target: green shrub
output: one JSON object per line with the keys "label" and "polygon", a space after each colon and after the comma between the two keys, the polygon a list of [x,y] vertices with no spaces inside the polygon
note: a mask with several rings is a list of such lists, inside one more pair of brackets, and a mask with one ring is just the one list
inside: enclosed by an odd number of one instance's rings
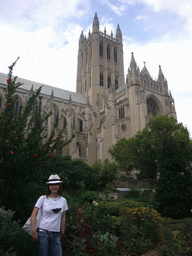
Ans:
{"label": "green shrub", "polygon": [[174,233],[166,227],[164,227],[161,231],[161,233],[162,237],[161,237],[163,245],[160,248],[160,252],[162,256],[182,256],[180,255],[190,256],[192,252],[190,249],[190,248],[185,240],[179,236],[174,235]]}
{"label": "green shrub", "polygon": [[99,195],[95,192],[93,191],[86,191],[82,193],[80,198],[81,198],[82,203],[89,202],[87,203],[92,203],[94,201],[100,201]]}
{"label": "green shrub", "polygon": [[18,222],[12,221],[12,218],[14,214],[15,213],[9,210],[6,211],[4,208],[0,208],[0,243],[1,255],[4,255],[9,256],[7,255],[27,256],[25,255],[32,256],[37,255],[37,249],[35,244],[32,240],[31,236],[30,236],[24,231],[23,231]]}
{"label": "green shrub", "polygon": [[93,190],[95,191],[101,188],[106,188],[108,184],[109,185],[112,185],[116,178],[118,171],[115,161],[111,163],[108,159],[105,159],[104,162],[101,162],[101,160],[96,161],[92,166],[91,172],[88,173],[87,177],[84,181],[85,186],[87,190]]}
{"label": "green shrub", "polygon": [[137,255],[142,255],[148,247],[157,242],[160,240],[160,230],[163,224],[163,220],[158,212],[151,208],[145,207],[140,207],[136,208],[124,208],[121,210],[122,220],[121,225],[123,234],[123,238],[125,245],[126,250],[131,254],[134,253]]}

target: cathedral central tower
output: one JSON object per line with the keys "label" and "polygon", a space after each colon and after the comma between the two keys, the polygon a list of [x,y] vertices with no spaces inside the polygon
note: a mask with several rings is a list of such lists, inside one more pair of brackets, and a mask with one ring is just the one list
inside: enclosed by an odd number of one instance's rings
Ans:
{"label": "cathedral central tower", "polygon": [[113,36],[113,32],[108,36],[106,32],[106,28],[103,33],[99,29],[99,21],[96,12],[95,14],[92,26],[92,33],[89,32],[87,39],[82,30],[79,41],[78,61],[77,74],[77,79],[76,92],[86,95],[89,99],[91,105],[94,107],[99,98],[101,100],[107,96],[111,87],[116,89],[124,84],[124,71],[123,56],[122,33],[118,24],[116,32],[116,37]]}

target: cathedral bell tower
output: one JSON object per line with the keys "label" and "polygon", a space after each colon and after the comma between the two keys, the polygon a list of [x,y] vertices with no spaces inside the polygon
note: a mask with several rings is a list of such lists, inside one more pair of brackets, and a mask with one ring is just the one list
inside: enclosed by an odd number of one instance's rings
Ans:
{"label": "cathedral bell tower", "polygon": [[[80,36],[79,43],[78,59],[76,92],[85,95],[89,100],[91,112],[90,116],[92,121],[92,124],[88,131],[88,145],[87,150],[89,161],[89,163],[93,163],[97,159],[101,159],[101,155],[105,155],[104,153],[100,153],[108,150],[106,143],[103,143],[106,149],[102,149],[101,142],[104,138],[101,132],[102,128],[101,125],[104,118],[103,113],[106,113],[106,103],[109,99],[111,105],[115,103],[110,99],[114,97],[116,89],[124,84],[124,71],[123,56],[122,33],[118,24],[115,38],[112,31],[109,36],[107,33],[105,28],[103,32],[100,31],[99,24],[99,20],[96,12],[95,14],[92,26],[92,34],[90,31],[87,38],[82,32]],[[114,127],[113,117],[111,117],[110,121],[108,134],[111,135],[112,123]],[[115,114],[110,112],[110,116],[114,116]],[[114,107],[110,107],[111,111]],[[111,141],[110,137],[107,141]]]}
{"label": "cathedral bell tower", "polygon": [[95,107],[97,101],[98,95],[100,99],[106,98],[109,92],[109,89],[112,85],[116,89],[124,84],[124,72],[123,55],[122,34],[119,25],[117,26],[116,35],[116,39],[113,35],[113,32],[108,36],[105,28],[103,32],[99,31],[99,20],[96,12],[95,14],[92,26],[92,33],[89,32],[87,39],[82,30],[82,32],[80,36],[79,43],[78,59],[77,74],[77,79],[76,92],[86,95],[89,99],[91,106]]}

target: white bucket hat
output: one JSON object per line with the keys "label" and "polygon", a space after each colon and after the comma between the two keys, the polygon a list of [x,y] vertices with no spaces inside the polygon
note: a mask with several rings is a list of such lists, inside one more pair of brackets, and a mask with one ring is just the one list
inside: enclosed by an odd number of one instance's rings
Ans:
{"label": "white bucket hat", "polygon": [[59,176],[56,174],[54,175],[50,175],[49,179],[48,180],[47,184],[58,184],[64,182],[62,181],[61,181]]}

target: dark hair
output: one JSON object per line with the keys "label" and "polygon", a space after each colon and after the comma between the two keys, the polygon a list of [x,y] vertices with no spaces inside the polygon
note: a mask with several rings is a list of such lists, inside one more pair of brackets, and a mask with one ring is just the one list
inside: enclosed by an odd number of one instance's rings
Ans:
{"label": "dark hair", "polygon": [[[46,197],[48,197],[51,193],[50,189],[49,188],[50,184],[47,184]],[[61,183],[57,184],[59,185],[59,189],[58,194],[60,196],[62,196],[62,184]]]}

